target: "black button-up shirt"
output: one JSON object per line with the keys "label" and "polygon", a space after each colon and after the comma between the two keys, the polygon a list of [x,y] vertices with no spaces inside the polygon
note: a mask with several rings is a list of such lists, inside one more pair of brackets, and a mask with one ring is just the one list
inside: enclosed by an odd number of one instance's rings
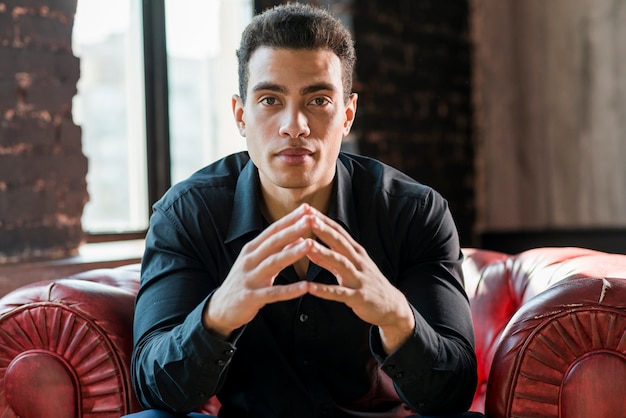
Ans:
{"label": "black button-up shirt", "polygon": [[[444,199],[434,191],[376,160],[340,153],[328,215],[341,224],[363,246],[385,276],[405,294],[414,311],[416,323],[413,335],[392,356],[384,354],[377,329],[361,320],[346,305],[309,296],[265,306],[252,321],[224,342],[202,326],[201,314],[209,297],[225,278],[243,246],[269,225],[259,210],[260,188],[257,170],[246,153],[239,153],[214,163],[173,187],[154,207],[143,260],[141,286],[136,302],[133,377],[136,392],[143,406],[179,412],[192,411],[216,393],[222,404],[221,417],[287,417],[352,416],[356,412],[380,412],[392,417],[409,408],[427,414],[463,411],[470,404],[476,384],[476,361],[473,349],[473,330],[461,272],[461,254],[456,229]],[[336,284],[333,274],[311,263],[305,280]],[[299,280],[292,266],[276,277],[275,284],[290,283]]]}

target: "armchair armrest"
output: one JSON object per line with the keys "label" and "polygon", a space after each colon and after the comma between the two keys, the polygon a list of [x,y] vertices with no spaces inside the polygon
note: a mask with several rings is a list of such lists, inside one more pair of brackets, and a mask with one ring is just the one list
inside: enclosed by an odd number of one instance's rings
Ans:
{"label": "armchair armrest", "polygon": [[130,383],[130,355],[132,351],[132,327],[134,303],[139,281],[139,268],[99,269],[69,278],[41,282],[19,288],[0,299],[0,378],[6,390],[0,392],[0,415],[27,417],[115,417],[140,410]]}
{"label": "armchair armrest", "polygon": [[626,411],[626,392],[623,385],[626,380],[626,278],[590,278],[582,276],[574,276],[558,283],[523,305],[516,313],[504,331],[494,356],[487,388],[486,412],[488,416],[498,417],[521,416],[579,416],[612,417],[618,411]]}

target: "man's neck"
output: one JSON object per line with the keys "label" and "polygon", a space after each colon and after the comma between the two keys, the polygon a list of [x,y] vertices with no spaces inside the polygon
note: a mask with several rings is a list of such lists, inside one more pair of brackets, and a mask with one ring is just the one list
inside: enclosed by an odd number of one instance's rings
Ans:
{"label": "man's neck", "polygon": [[308,193],[298,189],[277,189],[267,190],[262,187],[263,202],[261,202],[261,210],[269,222],[273,222],[283,217],[294,210],[302,204],[306,203],[323,213],[327,213],[332,190],[332,183],[321,189],[317,190],[313,193]]}

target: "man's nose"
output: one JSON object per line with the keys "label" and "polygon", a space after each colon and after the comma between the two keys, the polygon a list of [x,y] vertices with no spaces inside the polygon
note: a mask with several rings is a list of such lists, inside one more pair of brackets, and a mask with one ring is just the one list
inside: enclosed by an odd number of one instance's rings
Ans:
{"label": "man's nose", "polygon": [[287,136],[292,138],[307,137],[310,133],[310,129],[308,123],[308,119],[302,110],[294,107],[290,109],[286,109],[281,120],[281,125],[279,129],[279,134],[282,136]]}

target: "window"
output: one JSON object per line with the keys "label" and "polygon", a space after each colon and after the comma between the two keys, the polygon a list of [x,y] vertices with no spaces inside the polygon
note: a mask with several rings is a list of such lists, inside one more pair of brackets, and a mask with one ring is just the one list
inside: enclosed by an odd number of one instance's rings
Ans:
{"label": "window", "polygon": [[[83,130],[83,149],[89,160],[88,187],[90,198],[83,215],[83,227],[89,234],[114,234],[143,231],[147,228],[151,201],[159,197],[150,196],[151,177],[155,176],[150,169],[150,156],[155,154],[155,147],[166,145],[166,157],[156,151],[157,164],[168,165],[166,184],[178,182],[205,165],[225,155],[245,148],[245,142],[236,131],[230,109],[230,98],[237,90],[236,50],[241,32],[252,16],[251,0],[163,0],[159,1],[113,0],[102,2],[78,0],[73,37],[74,52],[81,60],[81,77],[73,107],[75,121]],[[144,59],[144,48],[151,39],[143,35],[148,25],[163,35],[158,23],[159,13],[164,20],[166,43],[152,42],[151,47],[166,49],[168,82],[163,90],[146,78],[146,65],[155,65],[150,56]],[[167,112],[164,118],[150,113],[156,100],[164,92]],[[160,137],[147,139],[151,132],[160,131],[152,124],[160,124],[168,131]],[[157,25],[149,21],[156,12]]]}
{"label": "window", "polygon": [[89,161],[87,180],[90,199],[85,208],[83,216],[83,228],[92,233],[132,231],[145,229],[147,225],[146,215],[147,211],[145,142],[144,87],[140,18],[141,14],[140,3],[136,1],[116,0],[101,2],[82,0],[78,2],[73,33],[73,48],[81,63],[81,76],[78,83],[78,93],[73,102],[73,115],[77,124],[81,126],[83,149]]}
{"label": "window", "polygon": [[238,91],[237,61],[235,53],[240,40],[240,35],[252,15],[252,7],[249,0],[165,0],[165,9],[168,59],[170,132],[171,138],[171,174],[173,183],[183,180],[194,171],[210,162],[229,154],[244,149],[245,141],[240,137],[233,120],[230,103],[232,95]]}

